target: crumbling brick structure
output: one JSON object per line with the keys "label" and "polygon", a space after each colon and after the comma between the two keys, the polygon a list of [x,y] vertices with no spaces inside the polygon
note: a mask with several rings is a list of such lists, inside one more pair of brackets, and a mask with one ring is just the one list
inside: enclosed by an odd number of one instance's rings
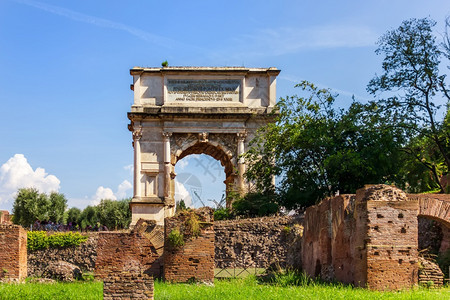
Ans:
{"label": "crumbling brick structure", "polygon": [[358,249],[355,264],[357,268],[355,274],[355,280],[358,285],[380,290],[389,289],[400,289],[409,288],[416,284],[418,279],[418,225],[417,221],[418,209],[418,201],[409,198],[402,190],[393,187],[382,185],[376,185],[357,190],[355,207],[356,223],[356,236],[355,245]]}
{"label": "crumbling brick structure", "polygon": [[[173,282],[186,282],[190,281],[213,282],[214,278],[214,244],[213,211],[211,208],[205,207],[200,209],[183,211],[176,216],[165,219],[165,241],[164,264],[164,279]],[[184,244],[182,245],[174,245],[173,237],[175,232],[179,232]]]}
{"label": "crumbling brick structure", "polygon": [[8,211],[4,210],[0,210],[0,224],[12,224],[11,219],[11,217]]}
{"label": "crumbling brick structure", "polygon": [[21,226],[13,225],[0,225],[0,280],[4,279],[22,281],[27,277],[27,233]]}
{"label": "crumbling brick structure", "polygon": [[383,185],[373,185],[359,189],[355,195],[344,195],[326,199],[319,204],[308,208],[305,217],[305,222],[302,259],[304,270],[311,276],[320,276],[327,280],[335,280],[377,290],[409,288],[417,283],[418,275],[417,230],[418,201],[410,198],[402,191],[394,187]]}
{"label": "crumbling brick structure", "polygon": [[116,273],[111,273],[108,277],[104,278],[103,283],[103,299],[107,300],[120,299],[153,299],[154,291],[154,282],[152,277],[138,272],[131,272],[124,271]]}
{"label": "crumbling brick structure", "polygon": [[442,287],[444,283],[444,274],[436,263],[430,260],[424,259],[426,258],[419,257],[419,284],[423,286],[430,287]]}
{"label": "crumbling brick structure", "polygon": [[140,272],[160,278],[161,273],[160,256],[151,241],[142,233],[134,231],[130,233],[114,232],[105,232],[99,233],[97,248],[97,258],[95,268],[95,276],[102,279],[119,272],[133,270],[136,272]]}

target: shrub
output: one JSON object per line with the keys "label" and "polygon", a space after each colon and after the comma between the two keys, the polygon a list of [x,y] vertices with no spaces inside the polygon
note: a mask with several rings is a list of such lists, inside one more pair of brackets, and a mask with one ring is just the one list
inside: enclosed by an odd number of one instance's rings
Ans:
{"label": "shrub", "polygon": [[226,208],[219,208],[214,211],[214,220],[216,221],[223,220],[227,220],[232,218],[232,214],[230,210]]}
{"label": "shrub", "polygon": [[176,247],[180,247],[184,245],[184,237],[182,233],[180,233],[179,229],[174,229],[169,233],[168,238],[169,242],[171,246]]}
{"label": "shrub", "polygon": [[45,231],[30,231],[27,235],[27,248],[32,251],[41,249],[50,248],[56,248],[75,247],[86,241],[89,237],[81,235],[79,232],[72,232],[56,233],[48,235]]}
{"label": "shrub", "polygon": [[35,250],[48,248],[48,244],[47,233],[44,231],[31,231],[27,233],[27,249],[31,250]]}
{"label": "shrub", "polygon": [[189,211],[188,214],[187,218],[185,222],[185,225],[189,233],[190,234],[194,237],[198,237],[200,234],[200,226],[199,219],[195,212],[193,211]]}
{"label": "shrub", "polygon": [[275,200],[275,194],[270,194],[254,193],[252,192],[245,195],[245,196],[234,201],[232,205],[233,211],[236,215],[240,215],[248,217],[259,217],[271,215],[275,214],[279,211],[279,207]]}

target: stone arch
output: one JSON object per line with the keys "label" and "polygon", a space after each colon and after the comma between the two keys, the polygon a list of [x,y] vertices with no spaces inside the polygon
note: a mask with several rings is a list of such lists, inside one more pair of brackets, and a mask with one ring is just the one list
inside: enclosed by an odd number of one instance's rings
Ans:
{"label": "stone arch", "polygon": [[419,201],[419,208],[418,217],[425,217],[439,222],[443,224],[448,228],[450,228],[450,195],[446,194],[422,194],[418,195],[409,195],[415,198]]}

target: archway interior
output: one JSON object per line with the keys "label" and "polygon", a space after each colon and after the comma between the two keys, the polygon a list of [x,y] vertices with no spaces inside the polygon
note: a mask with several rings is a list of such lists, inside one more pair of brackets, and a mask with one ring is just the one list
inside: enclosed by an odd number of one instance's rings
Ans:
{"label": "archway interior", "polygon": [[221,163],[224,168],[226,178],[233,174],[233,165],[230,159],[222,149],[211,144],[203,142],[199,142],[184,150],[177,158],[177,162],[187,156],[193,154],[206,154],[210,156]]}
{"label": "archway interior", "polygon": [[175,178],[175,192],[174,196],[176,203],[183,199],[187,207],[197,207],[207,206],[215,208],[221,205],[225,206],[225,196],[226,186],[224,182],[226,177],[225,168],[218,159],[210,155],[190,153],[187,155],[185,150],[184,153],[179,157],[175,166],[175,173],[177,174]]}

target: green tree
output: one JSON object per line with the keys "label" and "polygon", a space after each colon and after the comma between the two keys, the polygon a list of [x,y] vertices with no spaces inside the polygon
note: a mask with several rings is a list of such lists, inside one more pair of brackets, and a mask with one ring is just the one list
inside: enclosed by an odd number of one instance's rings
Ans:
{"label": "green tree", "polygon": [[97,207],[98,215],[100,223],[101,224],[106,226],[110,229],[123,229],[128,227],[131,221],[131,212],[129,208],[129,203],[130,199],[126,199],[118,201],[113,200],[103,199]]}
{"label": "green tree", "polygon": [[81,226],[80,219],[81,215],[81,211],[79,208],[73,207],[67,211],[67,224],[72,223],[73,226],[77,226],[75,225]]}
{"label": "green tree", "polygon": [[[432,30],[435,25],[433,20],[425,18],[405,20],[397,29],[389,31],[380,38],[376,52],[378,54],[384,55],[382,66],[383,72],[380,76],[375,76],[368,85],[368,91],[375,95],[385,94],[386,98],[378,101],[378,115],[384,115],[387,111],[389,118],[385,117],[385,123],[404,131],[404,135],[411,139],[403,145],[404,150],[416,164],[421,164],[414,169],[422,168],[427,170],[417,182],[416,189],[431,175],[434,183],[423,186],[438,187],[443,193],[444,189],[439,182],[440,175],[447,173],[450,167],[450,154],[448,146],[448,131],[446,132],[442,122],[438,120],[437,115],[440,108],[437,101],[450,101],[450,97],[445,75],[440,74],[440,63],[443,56],[450,56],[450,48],[445,48],[448,44],[444,40],[444,52],[436,40]],[[447,18],[447,29],[450,24]],[[448,34],[445,39],[448,43]]]}
{"label": "green tree", "polygon": [[184,199],[180,199],[182,200],[176,202],[176,212],[182,211],[187,209]]}
{"label": "green tree", "polygon": [[49,201],[48,214],[49,220],[55,223],[63,224],[65,220],[65,213],[67,206],[67,200],[63,194],[52,192],[49,197]]}
{"label": "green tree", "polygon": [[313,204],[325,197],[338,193],[353,193],[359,188],[368,183],[389,183],[398,181],[397,172],[400,167],[402,154],[397,146],[403,144],[403,137],[399,132],[385,129],[378,115],[373,113],[377,106],[373,103],[366,105],[354,101],[348,110],[336,109],[334,105],[336,96],[326,89],[321,89],[305,81],[295,86],[301,88],[302,97],[292,96],[281,99],[277,105],[280,112],[275,122],[263,127],[252,142],[245,156],[248,166],[246,174],[247,179],[255,183],[256,191],[268,196],[273,195],[275,191],[272,182],[273,176],[279,176],[281,180],[275,201],[284,208],[293,209]]}
{"label": "green tree", "polygon": [[22,226],[27,227],[34,223],[36,220],[43,221],[49,221],[49,213],[50,201],[45,193],[39,193],[38,189],[32,188],[21,188],[18,192],[13,205],[13,222]]}
{"label": "green tree", "polygon": [[80,216],[79,222],[80,226],[84,229],[88,226],[92,226],[93,227],[99,223],[98,211],[97,210],[95,206],[87,206],[82,212]]}

